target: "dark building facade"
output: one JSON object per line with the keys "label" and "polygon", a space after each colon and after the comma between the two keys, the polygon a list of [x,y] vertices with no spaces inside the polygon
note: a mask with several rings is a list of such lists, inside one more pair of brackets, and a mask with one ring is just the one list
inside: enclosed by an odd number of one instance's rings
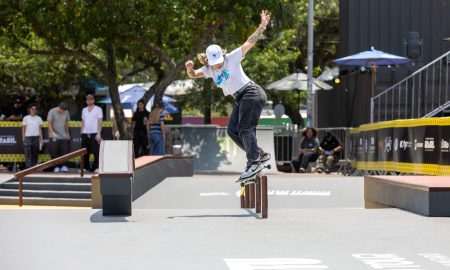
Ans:
{"label": "dark building facade", "polygon": [[[395,67],[380,67],[377,72],[377,77],[376,93],[380,93],[415,70],[435,59],[450,50],[450,42],[442,40],[450,36],[450,0],[340,0],[340,45],[339,52],[341,57],[368,50],[373,46],[375,49],[398,55],[407,57],[407,54],[414,57],[418,55],[406,50],[405,40],[409,40],[408,44],[413,44],[414,38],[409,32],[418,32],[421,44],[420,57],[413,59],[413,64]],[[341,67],[341,82],[331,91],[317,91],[317,100],[318,122],[319,127],[330,127],[347,126],[354,127],[370,122],[370,99],[371,95],[370,86],[370,70],[361,71],[358,67]]]}

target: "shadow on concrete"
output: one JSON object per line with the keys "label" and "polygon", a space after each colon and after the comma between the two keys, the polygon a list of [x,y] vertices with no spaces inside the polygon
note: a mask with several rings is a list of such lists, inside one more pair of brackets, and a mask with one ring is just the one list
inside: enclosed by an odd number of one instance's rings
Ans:
{"label": "shadow on concrete", "polygon": [[249,209],[245,209],[247,213],[248,214],[232,215],[196,215],[176,216],[171,216],[167,217],[167,219],[184,218],[244,218],[253,217],[259,219],[260,219],[260,215]]}
{"label": "shadow on concrete", "polygon": [[90,220],[91,223],[109,223],[124,222],[128,222],[128,220],[129,216],[103,216],[103,212],[102,210],[98,210],[98,211],[91,215]]}
{"label": "shadow on concrete", "polygon": [[244,218],[251,217],[254,215],[250,214],[245,214],[241,215],[197,215],[179,216],[173,216],[167,217],[167,219],[184,218],[231,218],[229,217],[236,218]]}

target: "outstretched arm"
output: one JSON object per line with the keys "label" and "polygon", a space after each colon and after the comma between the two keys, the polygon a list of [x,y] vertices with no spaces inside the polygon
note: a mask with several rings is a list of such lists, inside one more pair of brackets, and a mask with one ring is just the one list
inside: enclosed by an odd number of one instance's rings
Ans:
{"label": "outstretched arm", "polygon": [[242,52],[242,56],[245,57],[246,53],[252,48],[261,37],[268,24],[270,20],[270,16],[268,10],[263,10],[260,15],[261,15],[261,23],[257,29],[247,40],[241,47]]}
{"label": "outstretched arm", "polygon": [[201,70],[194,70],[194,62],[190,60],[188,60],[185,64],[187,73],[189,77],[189,78],[193,79],[197,78],[201,78],[205,76]]}

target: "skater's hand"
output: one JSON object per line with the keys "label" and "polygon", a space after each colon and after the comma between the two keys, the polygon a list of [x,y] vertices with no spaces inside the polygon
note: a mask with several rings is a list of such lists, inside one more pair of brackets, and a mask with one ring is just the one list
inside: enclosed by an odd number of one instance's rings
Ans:
{"label": "skater's hand", "polygon": [[270,18],[269,11],[267,10],[262,10],[260,16],[261,14],[261,27],[266,28],[266,27],[268,24],[270,20]]}
{"label": "skater's hand", "polygon": [[191,60],[187,60],[189,61],[186,61],[185,65],[188,71],[193,69],[194,65],[194,62]]}
{"label": "skater's hand", "polygon": [[188,76],[193,79],[198,78],[204,77],[204,73],[199,70],[194,70],[194,62],[191,60],[189,60],[185,62],[185,64],[187,71]]}

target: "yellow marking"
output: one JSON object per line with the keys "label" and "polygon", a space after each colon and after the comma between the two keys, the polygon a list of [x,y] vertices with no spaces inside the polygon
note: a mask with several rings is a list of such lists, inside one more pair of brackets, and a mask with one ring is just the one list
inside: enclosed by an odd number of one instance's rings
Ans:
{"label": "yellow marking", "polygon": [[245,196],[245,187],[242,187],[240,193],[241,198],[243,196]]}
{"label": "yellow marking", "polygon": [[[22,121],[1,121],[0,123],[0,127],[22,127]],[[68,126],[71,127],[81,127],[81,121],[69,121]],[[113,125],[112,121],[103,121],[102,127],[112,127]],[[44,127],[48,127],[48,125],[47,121],[44,121],[43,126]]]}

